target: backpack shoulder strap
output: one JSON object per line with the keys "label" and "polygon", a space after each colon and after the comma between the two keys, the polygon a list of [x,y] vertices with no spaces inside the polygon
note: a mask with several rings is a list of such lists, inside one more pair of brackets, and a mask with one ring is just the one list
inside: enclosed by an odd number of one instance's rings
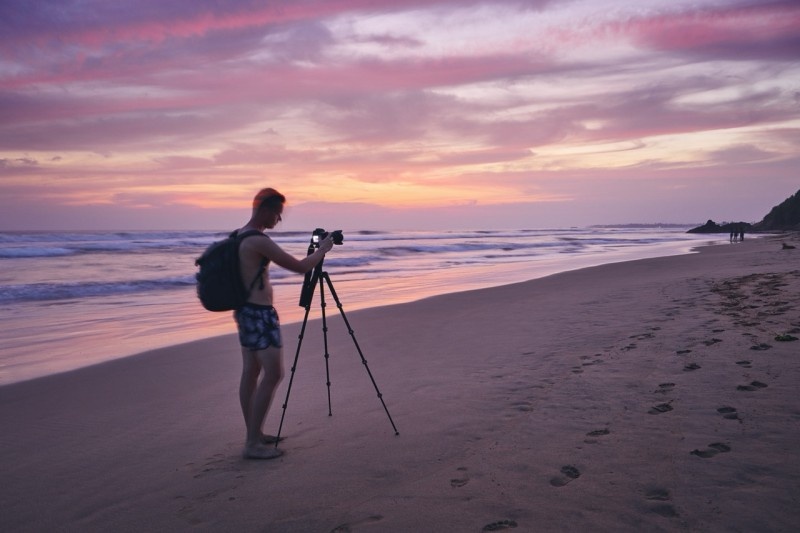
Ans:
{"label": "backpack shoulder strap", "polygon": [[[259,282],[259,289],[264,289],[263,270],[269,261],[265,258],[262,258],[260,266],[257,274],[247,288],[248,298],[258,280]],[[257,235],[265,236],[264,233],[258,230],[248,230],[240,234],[235,230],[229,236],[237,240],[237,245],[241,243],[241,241],[248,237]],[[238,245],[237,247],[237,254],[238,252]]]}

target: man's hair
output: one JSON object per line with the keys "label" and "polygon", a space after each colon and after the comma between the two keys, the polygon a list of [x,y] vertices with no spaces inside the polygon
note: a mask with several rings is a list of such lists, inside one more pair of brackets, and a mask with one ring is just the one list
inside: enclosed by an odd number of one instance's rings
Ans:
{"label": "man's hair", "polygon": [[274,189],[270,188],[264,188],[257,193],[253,200],[253,213],[257,212],[263,208],[269,209],[271,211],[277,211],[282,208],[286,201],[286,197]]}

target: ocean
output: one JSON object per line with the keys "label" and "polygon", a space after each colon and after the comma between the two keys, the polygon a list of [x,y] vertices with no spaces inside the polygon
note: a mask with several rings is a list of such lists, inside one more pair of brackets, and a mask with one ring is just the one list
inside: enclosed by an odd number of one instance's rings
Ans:
{"label": "ocean", "polygon": [[[226,236],[226,232],[202,231],[69,231],[60,232],[0,232],[0,385],[70,370],[164,346],[236,332],[230,313],[209,313],[201,307],[195,293],[195,260],[209,244]],[[613,226],[580,228],[495,231],[371,231],[345,232],[344,244],[333,249],[324,262],[345,311],[406,302],[440,294],[496,286],[537,278],[564,271],[619,261],[687,253],[697,246],[723,242],[720,236],[686,234],[688,227]],[[283,324],[302,320],[304,311],[298,304],[303,277],[272,266],[270,273],[276,291],[275,303]],[[306,255],[310,233],[278,232],[269,233],[287,251],[299,257]],[[315,299],[309,318],[320,317]],[[339,314],[328,295],[328,313]]]}

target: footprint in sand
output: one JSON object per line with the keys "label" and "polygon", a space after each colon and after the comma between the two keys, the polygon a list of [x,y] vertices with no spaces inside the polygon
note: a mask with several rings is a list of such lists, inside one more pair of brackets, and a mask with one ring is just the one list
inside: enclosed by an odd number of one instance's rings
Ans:
{"label": "footprint in sand", "polygon": [[715,456],[720,453],[727,453],[731,451],[731,447],[723,443],[716,442],[708,445],[708,449],[704,450],[700,450],[696,449],[690,452],[690,454],[695,455],[702,458],[710,458]]}
{"label": "footprint in sand", "polygon": [[683,349],[685,350],[680,350],[676,351],[676,354],[679,355],[684,355],[692,352],[692,350],[688,349]]}
{"label": "footprint in sand", "polygon": [[219,470],[228,471],[237,471],[237,468],[231,457],[227,457],[222,454],[215,454],[212,456],[206,458],[206,462],[201,465],[197,465],[192,462],[186,464],[187,469],[194,470],[196,471],[193,477],[198,478],[205,476],[205,475]]}
{"label": "footprint in sand", "polygon": [[653,406],[648,412],[650,414],[659,414],[668,412],[674,409],[670,404],[671,403],[664,403]]}
{"label": "footprint in sand", "polygon": [[671,499],[671,495],[669,490],[660,488],[655,488],[647,491],[645,498],[649,500],[667,501]]}
{"label": "footprint in sand", "polygon": [[451,479],[450,482],[451,487],[456,488],[464,486],[469,482],[469,478],[466,474],[467,468],[465,467],[459,467],[457,470],[465,474],[460,477]]}
{"label": "footprint in sand", "polygon": [[673,505],[669,503],[664,503],[671,501],[672,498],[669,490],[662,488],[652,488],[645,493],[645,497],[648,501],[655,502],[648,507],[650,511],[664,517],[676,517],[678,514]]}
{"label": "footprint in sand", "polygon": [[550,484],[557,487],[561,487],[566,485],[576,479],[581,475],[580,471],[573,465],[567,465],[562,467],[560,471],[562,476],[555,477],[550,480]]}
{"label": "footprint in sand", "polygon": [[588,444],[595,444],[599,442],[596,437],[604,436],[610,434],[610,431],[606,428],[600,429],[591,431],[585,434],[588,438],[583,441]]}
{"label": "footprint in sand", "polygon": [[502,520],[485,525],[482,529],[482,531],[498,531],[506,529],[516,528],[519,526],[515,520]]}
{"label": "footprint in sand", "polygon": [[704,341],[703,342],[703,343],[705,346],[709,346],[722,342],[722,339],[714,338],[712,338],[712,339]]}
{"label": "footprint in sand", "polygon": [[677,385],[674,383],[669,382],[667,383],[662,383],[658,385],[658,389],[653,392],[657,393],[666,393],[672,390]]}
{"label": "footprint in sand", "polygon": [[733,420],[739,420],[737,409],[734,407],[724,406],[717,409],[717,412],[721,414],[723,418]]}
{"label": "footprint in sand", "polygon": [[700,364],[695,363],[692,363],[685,365],[683,369],[685,371],[693,371],[701,368]]}
{"label": "footprint in sand", "polygon": [[751,350],[758,351],[762,351],[771,349],[772,347],[771,345],[764,343],[759,343],[761,344],[754,345],[750,347]]}
{"label": "footprint in sand", "polygon": [[377,523],[383,520],[383,516],[379,515],[372,515],[360,520],[356,521],[352,523],[348,523],[342,524],[332,529],[330,533],[351,533],[354,529],[350,526],[358,526]]}
{"label": "footprint in sand", "polygon": [[593,356],[587,355],[580,356],[581,361],[580,365],[573,366],[571,370],[573,373],[578,374],[583,373],[583,367],[587,367],[603,363],[602,354],[598,353]]}
{"label": "footprint in sand", "polygon": [[768,385],[762,382],[758,381],[754,381],[747,385],[741,385],[737,386],[737,390],[742,391],[755,391],[764,388],[768,387]]}
{"label": "footprint in sand", "polygon": [[743,360],[741,361],[737,361],[736,364],[744,368],[752,368],[752,362],[748,360]]}
{"label": "footprint in sand", "polygon": [[525,412],[530,412],[534,410],[533,406],[530,402],[524,401],[519,401],[512,404],[511,405],[512,408],[518,411]]}

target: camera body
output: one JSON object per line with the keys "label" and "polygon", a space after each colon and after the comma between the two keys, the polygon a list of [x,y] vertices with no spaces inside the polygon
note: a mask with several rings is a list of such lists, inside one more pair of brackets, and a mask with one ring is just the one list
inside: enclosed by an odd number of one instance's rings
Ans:
{"label": "camera body", "polygon": [[[306,307],[310,305],[317,281],[322,273],[322,261],[313,270],[306,273],[301,291],[301,295],[299,303],[300,307]],[[342,245],[344,237],[342,230],[336,230],[329,233],[322,228],[318,228],[313,231],[307,252],[310,256],[315,250],[319,248],[320,242],[330,235],[334,245]]]}
{"label": "camera body", "polygon": [[342,245],[344,237],[342,230],[335,230],[329,233],[321,228],[316,228],[312,233],[311,241],[311,245],[318,249],[320,241],[327,238],[329,234],[332,238],[333,244],[338,245]]}

